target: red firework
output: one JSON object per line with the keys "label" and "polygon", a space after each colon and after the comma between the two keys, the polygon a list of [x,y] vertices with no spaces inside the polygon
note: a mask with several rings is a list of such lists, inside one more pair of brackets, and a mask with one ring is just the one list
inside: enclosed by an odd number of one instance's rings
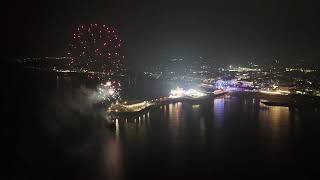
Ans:
{"label": "red firework", "polygon": [[72,35],[72,39],[69,46],[68,56],[73,58],[70,62],[70,66],[75,69],[83,71],[96,71],[111,74],[121,71],[123,67],[122,61],[125,57],[121,54],[122,44],[122,40],[119,38],[117,30],[113,27],[104,25],[96,24],[91,24],[89,25],[82,25],[77,27],[74,31]]}

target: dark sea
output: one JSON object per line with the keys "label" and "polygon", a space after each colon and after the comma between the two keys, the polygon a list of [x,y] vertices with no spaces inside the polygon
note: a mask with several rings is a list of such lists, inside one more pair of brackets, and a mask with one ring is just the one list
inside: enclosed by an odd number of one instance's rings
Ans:
{"label": "dark sea", "polygon": [[[206,103],[195,105],[180,102],[163,106],[135,117],[113,119],[106,112],[106,107],[97,107],[87,100],[88,89],[94,89],[95,83],[73,76],[42,72],[27,71],[7,77],[3,112],[9,114],[8,118],[2,120],[8,122],[3,124],[5,141],[14,147],[14,158],[9,157],[8,171],[3,172],[3,179],[74,179],[78,180],[151,179],[227,179],[231,178],[262,179],[315,179],[320,178],[319,162],[320,124],[320,112],[315,110],[301,111],[284,107],[271,107],[261,104],[261,99],[239,93],[232,93],[212,99]],[[126,96],[137,99],[148,98],[168,95],[169,89],[178,85],[172,82],[149,80],[138,80],[137,84],[124,88]],[[113,126],[106,126],[107,121],[112,122]]]}

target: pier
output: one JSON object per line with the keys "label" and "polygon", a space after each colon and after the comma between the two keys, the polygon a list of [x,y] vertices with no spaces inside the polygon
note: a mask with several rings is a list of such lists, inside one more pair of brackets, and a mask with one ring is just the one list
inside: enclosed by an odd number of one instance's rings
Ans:
{"label": "pier", "polygon": [[218,92],[206,94],[199,96],[187,96],[171,95],[167,97],[161,97],[149,100],[139,101],[126,101],[119,103],[112,104],[107,110],[111,115],[120,116],[138,115],[147,111],[149,111],[163,105],[180,102],[184,103],[195,104],[201,104],[213,98],[224,95],[228,93],[228,91],[220,91]]}

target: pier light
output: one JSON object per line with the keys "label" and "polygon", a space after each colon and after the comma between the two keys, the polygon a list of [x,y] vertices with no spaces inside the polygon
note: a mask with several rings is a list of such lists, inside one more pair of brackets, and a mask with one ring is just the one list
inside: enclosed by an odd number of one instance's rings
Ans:
{"label": "pier light", "polygon": [[176,89],[171,90],[169,98],[178,98],[186,96],[193,97],[200,97],[205,96],[205,94],[199,91],[193,89],[185,90],[181,88],[177,87]]}
{"label": "pier light", "polygon": [[176,89],[172,89],[170,92],[170,96],[168,97],[173,98],[178,98],[183,96],[185,92],[182,88],[177,87]]}

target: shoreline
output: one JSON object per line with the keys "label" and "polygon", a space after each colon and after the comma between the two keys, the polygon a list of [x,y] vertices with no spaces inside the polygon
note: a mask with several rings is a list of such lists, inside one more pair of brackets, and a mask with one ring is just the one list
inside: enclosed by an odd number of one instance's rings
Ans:
{"label": "shoreline", "polygon": [[251,97],[260,99],[268,103],[264,103],[265,105],[270,106],[277,106],[294,107],[300,110],[314,110],[315,108],[320,109],[320,97],[315,96],[301,95],[292,94],[286,95],[273,95],[265,94],[257,92],[232,92],[233,95],[240,97],[244,96],[247,97]]}
{"label": "shoreline", "polygon": [[250,97],[260,99],[263,104],[267,106],[280,106],[284,107],[295,108],[299,110],[309,110],[320,109],[320,97],[309,96],[301,95],[271,95],[265,94],[258,92],[237,92],[235,91],[231,92],[227,91],[220,94],[208,94],[207,96],[198,98],[187,98],[183,97],[174,99],[167,99],[157,102],[138,111],[123,111],[121,112],[109,111],[110,114],[115,117],[133,117],[138,116],[145,113],[153,110],[161,106],[173,103],[177,103],[179,102],[191,104],[202,104],[209,101],[213,98],[223,96],[227,94],[231,94],[238,97]]}

